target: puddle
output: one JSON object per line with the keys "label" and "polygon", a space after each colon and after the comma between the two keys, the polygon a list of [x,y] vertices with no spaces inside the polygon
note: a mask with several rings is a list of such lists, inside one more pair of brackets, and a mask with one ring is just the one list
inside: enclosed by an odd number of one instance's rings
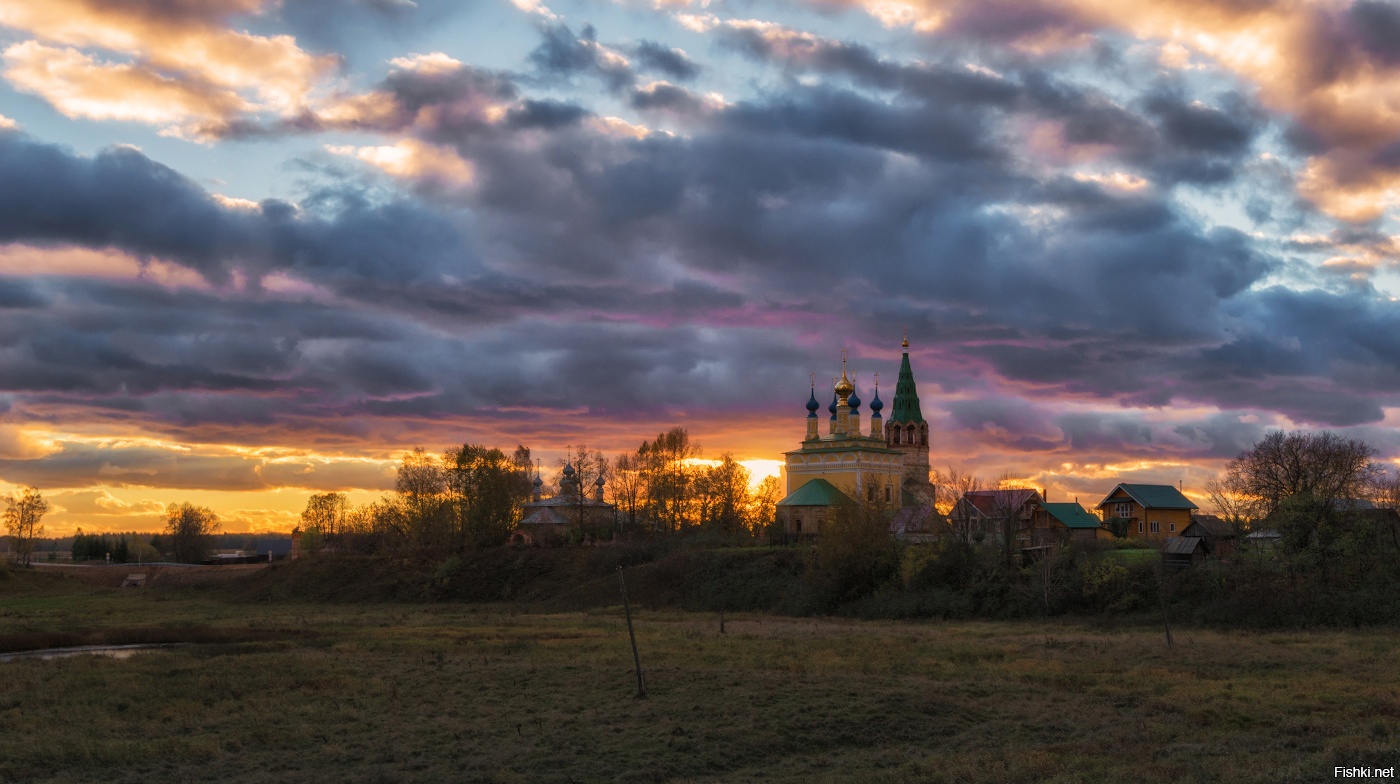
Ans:
{"label": "puddle", "polygon": [[34,650],[0,654],[0,663],[18,659],[51,659],[87,655],[92,655],[123,659],[139,653],[175,647],[179,644],[133,644],[127,645],[83,646]]}

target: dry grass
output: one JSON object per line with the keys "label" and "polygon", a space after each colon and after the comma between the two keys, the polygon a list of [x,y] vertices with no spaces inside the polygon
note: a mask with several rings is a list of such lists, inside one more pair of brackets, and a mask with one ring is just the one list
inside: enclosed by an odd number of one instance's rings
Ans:
{"label": "dry grass", "polygon": [[161,651],[122,659],[21,660],[0,665],[0,781],[367,781],[568,782],[572,781],[1035,782],[1311,782],[1331,779],[1332,765],[1394,765],[1400,725],[1400,641],[1392,631],[1259,633],[1180,631],[1170,652],[1156,630],[1095,630],[1074,624],[888,623],[735,616],[721,636],[715,615],[649,612],[638,618],[639,645],[652,696],[634,700],[630,650],[618,609],[554,615],[517,614],[509,606],[230,604],[200,594],[112,593],[0,598],[0,636],[49,632],[114,634],[122,628],[219,630],[231,640],[246,631],[280,638]]}

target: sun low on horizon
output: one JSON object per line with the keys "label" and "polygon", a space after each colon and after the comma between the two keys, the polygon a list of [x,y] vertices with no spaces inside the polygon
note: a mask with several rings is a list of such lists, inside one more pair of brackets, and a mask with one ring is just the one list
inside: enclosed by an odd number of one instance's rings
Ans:
{"label": "sun low on horizon", "polygon": [[1376,0],[1275,4],[926,0],[655,1],[239,0],[0,0],[0,496],[33,485],[51,502],[47,532],[158,530],[166,505],[188,501],[214,509],[226,531],[290,531],[312,493],[343,492],[359,505],[393,490],[397,461],[413,448],[529,447],[547,473],[577,447],[614,456],[682,426],[709,461],[732,454],[758,483],[802,442],[810,395],[826,406],[845,357],[860,396],[892,398],[906,337],[934,467],[1017,481],[1091,506],[1119,482],[1172,483],[1201,504],[1205,480],[1271,430],[1327,429],[1368,442],[1389,465],[1400,463],[1400,113],[1400,6]]}

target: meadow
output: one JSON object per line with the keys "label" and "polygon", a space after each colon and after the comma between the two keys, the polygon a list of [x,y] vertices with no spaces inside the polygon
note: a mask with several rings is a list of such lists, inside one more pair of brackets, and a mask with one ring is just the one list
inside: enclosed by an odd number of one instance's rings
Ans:
{"label": "meadow", "polygon": [[119,660],[92,656],[0,662],[0,782],[420,782],[787,782],[1312,782],[1331,779],[1334,765],[1400,765],[1400,638],[1392,629],[1262,632],[1176,629],[1170,650],[1159,627],[1065,622],[882,622],[744,614],[716,614],[647,609],[634,618],[649,696],[639,700],[621,607],[530,613],[520,604],[256,602],[214,589],[100,589],[57,578],[13,573],[0,583],[0,650],[33,647],[44,640],[192,642]]}

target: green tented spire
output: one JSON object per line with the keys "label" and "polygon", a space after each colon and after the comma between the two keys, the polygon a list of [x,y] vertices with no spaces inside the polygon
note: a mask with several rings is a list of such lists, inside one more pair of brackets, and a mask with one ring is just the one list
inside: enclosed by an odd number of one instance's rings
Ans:
{"label": "green tented spire", "polygon": [[920,424],[924,422],[921,412],[919,401],[908,353],[908,341],[906,336],[902,344],[904,350],[889,422],[905,424],[910,423]]}

